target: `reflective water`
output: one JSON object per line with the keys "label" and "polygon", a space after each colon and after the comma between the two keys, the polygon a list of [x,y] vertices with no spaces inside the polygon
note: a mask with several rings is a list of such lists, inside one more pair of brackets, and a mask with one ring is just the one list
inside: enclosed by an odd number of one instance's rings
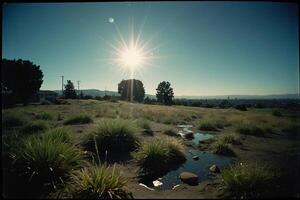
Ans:
{"label": "reflective water", "polygon": [[[207,179],[209,175],[209,167],[210,167],[215,164],[219,166],[229,165],[232,160],[231,158],[226,157],[207,152],[195,150],[190,150],[190,151],[187,155],[187,161],[181,166],[176,170],[171,171],[166,174],[166,175],[162,177],[161,181],[163,184],[159,187],[162,189],[172,189],[172,187],[178,184],[182,184],[182,183],[179,177],[180,173],[186,171],[191,172],[198,175],[198,180],[199,182],[203,181]],[[200,160],[195,160],[194,161],[193,156],[198,156]]]}
{"label": "reflective water", "polygon": [[[194,150],[190,150],[190,151],[186,153],[186,155],[187,161],[183,164],[177,169],[169,172],[165,175],[164,175],[160,181],[163,183],[159,188],[160,189],[172,189],[172,187],[178,184],[182,184],[182,183],[179,177],[180,173],[186,171],[194,173],[198,175],[198,181],[200,182],[206,180],[209,176],[209,167],[210,167],[214,164],[218,165],[219,166],[224,166],[229,164],[233,161],[232,160],[231,158],[218,155],[209,152]],[[200,160],[193,160],[193,156],[198,156]]]}
{"label": "reflective water", "polygon": [[205,133],[198,133],[200,132],[196,133],[195,132],[194,137],[191,141],[195,144],[198,145],[200,141],[206,140],[214,137],[214,135]]}
{"label": "reflective water", "polygon": [[[215,164],[221,167],[222,166],[228,165],[233,161],[232,158],[222,156],[211,153],[206,151],[202,151],[191,149],[186,154],[186,161],[176,169],[170,171],[166,174],[162,176],[159,180],[163,184],[158,187],[155,187],[156,190],[162,190],[171,189],[178,184],[183,184],[179,177],[180,173],[186,171],[191,172],[198,175],[198,182],[204,181],[209,178],[210,173],[208,168]],[[200,141],[206,140],[215,136],[213,134],[203,133],[197,132],[191,140],[194,144],[198,145]],[[177,127],[184,129],[179,131],[179,133],[182,137],[188,132],[190,132],[189,128],[193,125],[178,125]],[[155,180],[149,180],[144,183],[148,186],[154,188],[152,181]],[[197,161],[192,158],[197,155],[199,158]]]}

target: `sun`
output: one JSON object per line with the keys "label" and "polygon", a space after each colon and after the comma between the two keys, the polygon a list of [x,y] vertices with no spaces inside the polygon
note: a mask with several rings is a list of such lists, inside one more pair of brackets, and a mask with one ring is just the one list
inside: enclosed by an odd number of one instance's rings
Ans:
{"label": "sun", "polygon": [[138,49],[135,47],[131,46],[131,47],[123,49],[121,52],[120,59],[121,62],[123,67],[128,68],[132,70],[133,70],[143,65],[144,59],[143,53]]}
{"label": "sun", "polygon": [[128,28],[129,32],[128,34],[128,38],[125,38],[119,29],[117,24],[115,20],[112,18],[108,20],[111,23],[115,29],[117,34],[114,37],[114,42],[110,42],[100,37],[103,41],[111,47],[109,50],[110,54],[110,57],[104,60],[108,60],[110,65],[113,66],[123,74],[121,75],[129,75],[132,79],[137,73],[141,75],[142,71],[145,71],[145,68],[153,66],[153,61],[161,57],[156,55],[159,46],[153,46],[152,41],[156,34],[152,34],[147,40],[142,40],[142,35],[144,23],[140,26],[138,33],[134,32],[134,28],[133,21]]}

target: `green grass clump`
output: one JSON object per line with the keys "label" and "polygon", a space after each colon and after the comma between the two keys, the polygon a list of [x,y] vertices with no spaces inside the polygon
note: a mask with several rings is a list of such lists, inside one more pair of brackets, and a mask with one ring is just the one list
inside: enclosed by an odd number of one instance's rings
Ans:
{"label": "green grass clump", "polygon": [[186,160],[184,153],[184,147],[182,143],[178,139],[168,137],[164,137],[150,142],[144,142],[140,147],[137,152],[132,153],[135,159],[136,159],[141,168],[143,173],[148,174],[156,174],[166,170],[175,164],[181,163]]}
{"label": "green grass clump", "polygon": [[18,127],[24,125],[26,122],[24,115],[18,112],[14,113],[4,113],[2,116],[2,127],[5,128]]}
{"label": "green grass clump", "polygon": [[126,180],[121,176],[119,172],[115,170],[115,165],[112,170],[108,167],[104,165],[100,166],[94,166],[87,168],[81,170],[76,172],[71,176],[71,180],[68,185],[66,191],[67,196],[71,198],[88,199],[126,199],[133,198],[132,193],[127,190],[126,184]]}
{"label": "green grass clump", "polygon": [[54,140],[59,141],[65,143],[73,143],[73,141],[74,141],[72,137],[69,129],[62,127],[58,127],[60,128],[55,128],[47,131],[42,137],[50,140]]}
{"label": "green grass clump", "polygon": [[237,198],[254,198],[261,197],[262,192],[264,192],[271,184],[272,179],[274,175],[270,169],[263,165],[258,165],[257,163],[253,164],[245,164],[240,163],[223,170],[222,171],[222,176],[224,184],[224,188],[226,192],[230,195]]}
{"label": "green grass clump", "polygon": [[96,127],[83,137],[82,143],[85,148],[91,151],[95,152],[96,148],[95,147],[95,143],[96,141],[97,147],[101,154],[107,150],[109,152],[114,152],[119,154],[126,153],[134,149],[137,145],[138,140],[136,134],[136,128],[133,123],[127,120],[117,119],[104,119],[99,122]]}
{"label": "green grass clump", "polygon": [[251,135],[260,136],[264,135],[264,130],[259,127],[256,126],[256,125],[248,123],[242,123],[237,126],[236,131],[241,134],[247,135]]}
{"label": "green grass clump", "polygon": [[23,127],[22,126],[21,132],[24,134],[30,134],[35,133],[42,132],[48,129],[49,128],[48,124],[43,121],[35,121],[31,122],[27,124]]}
{"label": "green grass clump", "polygon": [[176,130],[174,128],[170,127],[171,128],[167,128],[162,132],[165,134],[169,136],[178,136]]}
{"label": "green grass clump", "polygon": [[233,150],[231,148],[229,144],[228,144],[224,141],[221,140],[217,140],[211,144],[210,149],[211,149],[213,153],[226,156],[235,156],[235,154]]}
{"label": "green grass clump", "polygon": [[36,119],[45,120],[53,120],[54,117],[53,116],[51,113],[43,112],[41,113],[40,113],[36,115]]}
{"label": "green grass clump", "polygon": [[211,122],[207,121],[205,121],[201,123],[200,124],[198,128],[199,130],[206,131],[217,131],[217,128],[215,124]]}
{"label": "green grass clump", "polygon": [[228,135],[223,135],[217,138],[219,139],[217,140],[221,140],[219,141],[225,144],[241,144],[240,137],[238,135],[234,134],[226,134]]}
{"label": "green grass clump", "polygon": [[74,145],[69,143],[63,142],[57,137],[50,137],[51,133],[49,131],[48,134],[37,136],[30,136],[24,139],[21,143],[16,152],[14,168],[16,169],[16,173],[26,181],[23,182],[22,189],[26,189],[27,192],[34,196],[38,193],[47,191],[48,192],[56,188],[57,184],[61,184],[64,178],[66,178],[72,171],[80,168],[86,164],[84,160],[84,154],[82,150]]}
{"label": "green grass clump", "polygon": [[78,115],[72,116],[67,119],[64,121],[64,125],[79,124],[84,124],[93,122],[92,118],[90,116],[86,115],[83,115],[82,114]]}
{"label": "green grass clump", "polygon": [[142,128],[145,129],[151,129],[151,126],[149,120],[145,119],[138,119],[137,121],[137,125]]}

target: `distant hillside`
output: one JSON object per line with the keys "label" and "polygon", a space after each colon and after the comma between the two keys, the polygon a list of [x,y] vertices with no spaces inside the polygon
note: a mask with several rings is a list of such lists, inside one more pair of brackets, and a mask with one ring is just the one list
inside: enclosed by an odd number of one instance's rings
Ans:
{"label": "distant hillside", "polygon": [[[100,96],[102,97],[106,95],[104,94],[111,96],[120,96],[120,94],[118,92],[114,91],[104,91],[96,89],[82,89],[84,90],[80,90],[82,91],[84,95],[90,95],[94,97],[96,96]],[[145,97],[149,96],[149,98],[157,98],[153,95],[146,94]],[[57,94],[61,95],[61,90],[54,90],[54,92],[59,93]]]}
{"label": "distant hillside", "polygon": [[[100,96],[102,97],[106,95],[104,94],[111,96],[120,96],[119,93],[118,93],[114,91],[103,91],[95,89],[84,89],[79,91],[82,91],[84,95],[90,95],[94,97],[96,96]],[[62,91],[60,90],[53,90],[60,95],[62,94]]]}
{"label": "distant hillside", "polygon": [[241,99],[299,99],[299,95],[297,94],[278,94],[274,95],[225,95],[207,96],[175,96],[175,98],[180,99],[228,99],[229,96],[229,99],[236,99],[234,98]]}
{"label": "distant hillside", "polygon": [[[274,95],[226,95],[206,96],[175,96],[176,99],[227,99],[229,96],[229,99],[236,99],[234,98],[241,99],[299,99],[299,95],[297,94],[278,94]],[[100,90],[96,89],[83,89],[85,90],[80,90],[82,91],[84,95],[90,95],[94,97],[97,96],[101,96],[102,98],[105,94],[105,91]],[[118,92],[114,91],[106,91],[106,94],[110,96],[120,96]],[[152,99],[154,99],[157,97],[154,95],[148,94],[144,95],[147,97],[147,96]],[[60,95],[61,95],[61,90],[53,90],[56,92]]]}

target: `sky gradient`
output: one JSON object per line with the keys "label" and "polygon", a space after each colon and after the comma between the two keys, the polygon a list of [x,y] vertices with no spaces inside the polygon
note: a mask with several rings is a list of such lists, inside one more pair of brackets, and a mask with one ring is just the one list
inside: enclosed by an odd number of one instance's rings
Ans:
{"label": "sky gradient", "polygon": [[[107,58],[113,58],[112,49],[107,43],[117,44],[115,40],[118,36],[117,27],[127,42],[130,37],[130,24],[134,25],[135,34],[142,27],[141,41],[149,41],[149,48],[155,48],[151,53],[155,58],[149,60],[149,64],[134,74],[134,78],[142,80],[147,94],[154,94],[158,83],[165,80],[170,82],[176,96],[183,95],[199,96],[210,95],[256,95],[298,93],[299,89],[299,64],[298,9],[297,5],[292,3],[258,2],[143,2],[137,3],[115,2],[103,2],[99,3],[15,3],[3,4],[2,39],[2,58],[30,60],[41,67],[44,74],[44,81],[41,89],[61,89],[61,75],[65,75],[65,80],[71,80],[75,83],[80,80],[81,89],[96,89],[117,91],[117,84],[123,79],[127,79],[131,76],[123,70],[108,62]],[[109,18],[114,18],[114,23],[109,23]]]}

